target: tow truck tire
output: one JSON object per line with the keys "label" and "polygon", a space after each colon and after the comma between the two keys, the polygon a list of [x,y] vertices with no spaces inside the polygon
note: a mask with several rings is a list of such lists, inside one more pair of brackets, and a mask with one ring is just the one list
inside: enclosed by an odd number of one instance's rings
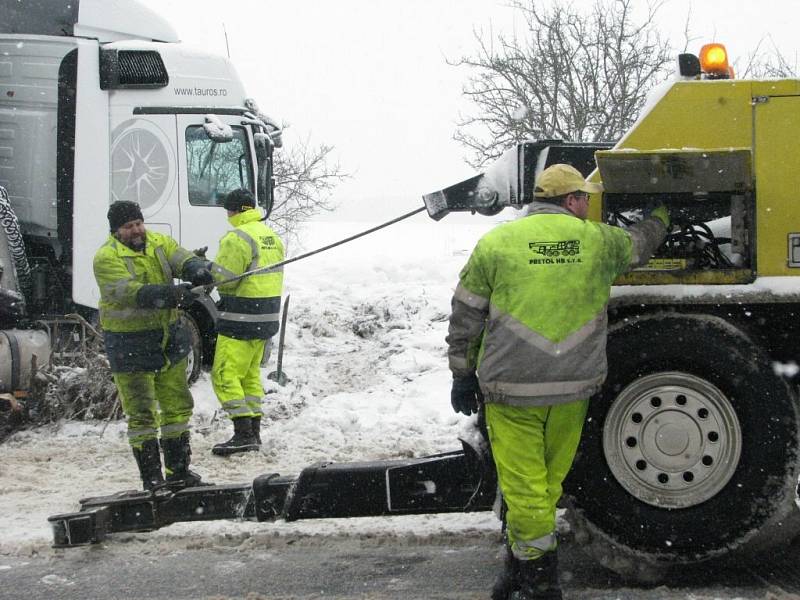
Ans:
{"label": "tow truck tire", "polygon": [[181,313],[180,317],[189,332],[191,346],[191,350],[188,357],[187,374],[187,380],[190,385],[198,379],[203,365],[203,347],[201,330],[193,317],[187,313]]}
{"label": "tow truck tire", "polygon": [[768,357],[745,333],[723,319],[706,315],[663,313],[627,320],[610,328],[608,344],[609,374],[600,392],[591,399],[581,445],[565,489],[569,521],[577,543],[602,564],[626,578],[655,583],[673,566],[697,564],[729,555],[763,557],[766,549],[784,546],[800,532],[800,513],[795,504],[797,482],[800,421],[796,396],[784,380],[774,373]]}

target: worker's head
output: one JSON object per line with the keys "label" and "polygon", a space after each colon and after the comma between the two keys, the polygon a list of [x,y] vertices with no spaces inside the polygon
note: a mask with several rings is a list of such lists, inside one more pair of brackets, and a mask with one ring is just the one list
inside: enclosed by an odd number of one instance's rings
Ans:
{"label": "worker's head", "polygon": [[140,207],[136,202],[128,201],[116,201],[110,205],[107,215],[111,232],[114,237],[127,246],[137,251],[143,250],[145,246],[146,232]]}
{"label": "worker's head", "polygon": [[543,170],[537,178],[535,184],[534,195],[537,200],[557,204],[568,210],[578,217],[584,219],[588,216],[589,193],[598,193],[602,191],[602,186],[596,183],[588,182],[576,168],[566,164],[554,164]]}
{"label": "worker's head", "polygon": [[228,212],[229,217],[234,214],[255,208],[256,204],[255,198],[250,191],[242,188],[239,188],[232,191],[225,195],[222,205]]}

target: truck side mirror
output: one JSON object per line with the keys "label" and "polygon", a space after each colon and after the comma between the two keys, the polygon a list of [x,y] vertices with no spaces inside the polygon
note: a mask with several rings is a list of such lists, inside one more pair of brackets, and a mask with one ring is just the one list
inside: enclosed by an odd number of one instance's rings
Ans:
{"label": "truck side mirror", "polygon": [[265,210],[267,216],[270,214],[273,202],[273,185],[272,158],[275,145],[269,134],[262,132],[254,132],[253,137],[254,144],[257,163],[257,177],[256,184],[259,203]]}
{"label": "truck side mirror", "polygon": [[209,139],[216,143],[226,143],[234,140],[233,129],[228,124],[224,123],[215,115],[211,114],[207,114],[205,117],[205,121],[203,128]]}
{"label": "truck side mirror", "polygon": [[257,161],[260,165],[264,162],[270,159],[271,155],[270,151],[274,144],[271,138],[268,134],[261,132],[257,132],[253,135]]}

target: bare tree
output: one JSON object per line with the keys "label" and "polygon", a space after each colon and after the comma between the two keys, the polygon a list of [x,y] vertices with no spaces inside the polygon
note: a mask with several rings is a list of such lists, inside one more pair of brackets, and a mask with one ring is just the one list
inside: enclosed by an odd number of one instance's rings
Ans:
{"label": "bare tree", "polygon": [[331,200],[331,195],[335,187],[350,175],[343,172],[338,162],[331,162],[332,146],[322,144],[314,146],[307,139],[293,146],[275,152],[274,174],[276,179],[275,199],[270,217],[270,221],[277,233],[286,239],[294,237],[300,224],[319,212],[334,210],[335,206]]}
{"label": "bare tree", "polygon": [[476,106],[475,114],[461,117],[454,138],[472,152],[466,162],[477,168],[495,159],[509,146],[529,138],[555,138],[570,141],[614,141],[632,125],[645,101],[647,91],[667,76],[667,65],[674,60],[668,40],[662,38],[654,20],[662,2],[649,3],[641,22],[633,21],[633,0],[598,0],[588,14],[556,1],[548,11],[535,0],[512,0],[511,4],[525,19],[523,34],[498,35],[496,39],[480,30],[474,32],[478,45],[477,55],[449,63],[474,70],[463,90]]}
{"label": "bare tree", "polygon": [[[797,77],[800,72],[797,53],[792,61],[782,54],[771,38],[761,39],[754,50],[742,59],[744,65],[739,72],[739,60],[733,65],[739,78],[782,78]],[[769,48],[763,49],[764,43],[769,42]]]}

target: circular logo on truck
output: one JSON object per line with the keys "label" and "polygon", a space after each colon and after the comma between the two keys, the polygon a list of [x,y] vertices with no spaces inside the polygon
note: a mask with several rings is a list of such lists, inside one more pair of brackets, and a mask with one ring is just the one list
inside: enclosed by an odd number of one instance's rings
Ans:
{"label": "circular logo on truck", "polygon": [[174,160],[170,140],[158,126],[147,120],[135,119],[124,122],[114,130],[111,151],[111,201],[125,200],[138,202],[145,218],[152,216],[167,202],[173,189],[175,174]]}

